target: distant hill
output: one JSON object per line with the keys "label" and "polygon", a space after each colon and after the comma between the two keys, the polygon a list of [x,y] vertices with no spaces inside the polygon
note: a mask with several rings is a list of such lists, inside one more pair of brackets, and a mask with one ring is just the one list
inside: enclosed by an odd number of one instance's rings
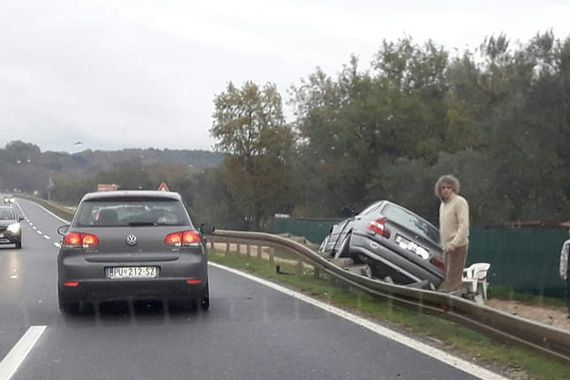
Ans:
{"label": "distant hill", "polygon": [[96,151],[88,150],[72,154],[64,152],[43,151],[36,145],[19,141],[12,141],[0,150],[0,190],[11,190],[15,188],[24,191],[32,191],[39,188],[44,188],[49,178],[62,175],[91,176],[99,172],[114,169],[119,163],[131,163],[142,166],[149,166],[157,164],[181,164],[198,171],[216,167],[224,160],[224,154],[202,150],[138,149],[127,149],[115,151]]}

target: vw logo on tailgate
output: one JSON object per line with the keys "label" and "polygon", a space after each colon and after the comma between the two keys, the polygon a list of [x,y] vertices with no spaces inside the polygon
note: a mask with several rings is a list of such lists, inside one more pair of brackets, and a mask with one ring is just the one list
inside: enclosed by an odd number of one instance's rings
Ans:
{"label": "vw logo on tailgate", "polygon": [[132,246],[136,245],[137,241],[137,239],[135,235],[131,234],[126,237],[126,243],[128,246]]}

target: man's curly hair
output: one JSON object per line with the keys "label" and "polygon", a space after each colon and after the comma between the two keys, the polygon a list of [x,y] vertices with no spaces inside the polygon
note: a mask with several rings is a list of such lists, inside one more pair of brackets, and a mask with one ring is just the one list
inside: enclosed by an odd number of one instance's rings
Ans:
{"label": "man's curly hair", "polygon": [[451,186],[451,187],[456,194],[459,194],[460,188],[460,183],[458,179],[454,176],[452,175],[442,175],[438,180],[435,185],[434,192],[437,198],[441,199],[441,187],[444,185]]}

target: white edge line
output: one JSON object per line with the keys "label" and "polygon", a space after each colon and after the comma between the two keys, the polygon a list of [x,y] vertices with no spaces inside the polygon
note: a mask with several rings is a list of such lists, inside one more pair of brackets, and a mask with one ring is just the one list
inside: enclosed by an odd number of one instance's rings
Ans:
{"label": "white edge line", "polygon": [[66,224],[68,224],[71,222],[60,217],[55,214],[38,203],[35,202],[30,200],[30,202],[34,203],[35,204],[49,214],[54,217]]}
{"label": "white edge line", "polygon": [[16,344],[2,360],[0,363],[0,379],[9,380],[15,373],[32,349],[43,333],[47,326],[30,326],[28,329]]}
{"label": "white edge line", "polygon": [[421,353],[429,356],[449,365],[481,379],[498,380],[508,380],[508,379],[491,371],[421,342],[351,313],[281,286],[235,269],[231,268],[215,263],[209,262],[209,265],[222,269],[256,282],[322,309],[337,316],[359,325],[387,338],[409,347]]}

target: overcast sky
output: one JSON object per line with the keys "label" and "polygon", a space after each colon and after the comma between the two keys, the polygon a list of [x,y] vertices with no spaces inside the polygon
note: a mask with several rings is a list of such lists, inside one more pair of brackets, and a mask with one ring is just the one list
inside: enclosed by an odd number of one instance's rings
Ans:
{"label": "overcast sky", "polygon": [[127,148],[212,149],[214,143],[209,134],[214,97],[223,91],[230,80],[239,86],[248,79],[258,83],[274,82],[285,99],[288,88],[310,74],[319,66],[330,75],[335,75],[354,53],[358,57],[366,68],[384,39],[395,40],[409,34],[420,43],[430,38],[451,50],[477,47],[486,35],[505,33],[513,41],[527,41],[537,33],[552,29],[557,37],[563,39],[570,35],[570,0],[516,1],[387,1],[243,0],[239,1],[137,0],[84,1],[80,0],[0,0],[0,148],[13,139],[38,144],[41,149],[72,152],[85,149],[108,150]]}

